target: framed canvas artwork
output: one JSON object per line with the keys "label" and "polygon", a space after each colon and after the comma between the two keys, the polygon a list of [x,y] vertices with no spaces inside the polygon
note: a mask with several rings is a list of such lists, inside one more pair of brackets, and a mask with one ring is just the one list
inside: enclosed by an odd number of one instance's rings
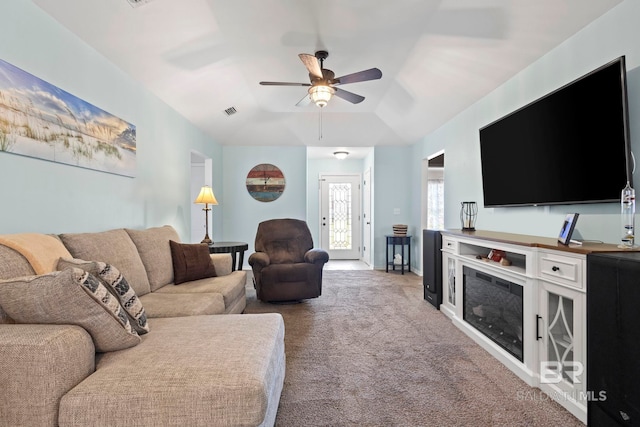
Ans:
{"label": "framed canvas artwork", "polygon": [[0,156],[6,153],[19,155],[131,177],[136,175],[136,127],[129,123],[83,100],[0,59]]}

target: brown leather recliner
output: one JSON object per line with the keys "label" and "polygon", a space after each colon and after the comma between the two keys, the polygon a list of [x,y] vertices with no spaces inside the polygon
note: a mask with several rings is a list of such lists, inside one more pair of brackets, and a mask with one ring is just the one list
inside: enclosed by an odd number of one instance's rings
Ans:
{"label": "brown leather recliner", "polygon": [[258,299],[267,302],[281,302],[315,298],[321,295],[322,287],[322,274],[324,265],[329,259],[329,255],[325,250],[313,248],[313,240],[309,229],[305,221],[294,219],[274,219],[261,222],[258,227],[255,240],[255,253],[251,254],[248,261],[252,268],[254,277],[254,284]]}

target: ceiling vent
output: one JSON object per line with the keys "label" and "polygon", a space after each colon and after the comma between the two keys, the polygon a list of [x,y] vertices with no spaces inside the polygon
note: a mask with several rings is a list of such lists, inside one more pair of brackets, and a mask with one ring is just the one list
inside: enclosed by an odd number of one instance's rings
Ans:
{"label": "ceiling vent", "polygon": [[151,0],[127,0],[128,3],[134,8],[138,7],[150,2]]}
{"label": "ceiling vent", "polygon": [[237,111],[235,107],[230,107],[226,109],[225,108],[224,112],[227,116],[231,116],[237,113]]}

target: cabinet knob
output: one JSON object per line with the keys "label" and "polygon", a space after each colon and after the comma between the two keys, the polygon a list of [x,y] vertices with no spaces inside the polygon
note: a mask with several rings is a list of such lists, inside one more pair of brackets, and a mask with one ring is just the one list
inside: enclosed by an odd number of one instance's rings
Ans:
{"label": "cabinet knob", "polygon": [[560,270],[560,268],[556,266],[552,266],[552,271],[556,272]]}

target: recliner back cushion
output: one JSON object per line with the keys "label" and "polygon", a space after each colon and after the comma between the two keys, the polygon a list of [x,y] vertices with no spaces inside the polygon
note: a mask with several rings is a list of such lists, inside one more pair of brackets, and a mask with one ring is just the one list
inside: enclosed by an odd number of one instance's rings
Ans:
{"label": "recliner back cushion", "polygon": [[79,233],[63,234],[59,236],[73,257],[89,261],[100,261],[112,265],[118,269],[126,279],[139,297],[150,292],[150,286],[146,270],[135,245],[124,229],[114,229],[109,231],[93,233]]}
{"label": "recliner back cushion", "polygon": [[310,231],[305,221],[294,219],[275,219],[262,222],[259,224],[256,236],[255,246],[255,250],[261,252],[265,252],[269,255],[270,261],[273,264],[304,262],[304,256],[307,251],[313,248],[313,243]]}

